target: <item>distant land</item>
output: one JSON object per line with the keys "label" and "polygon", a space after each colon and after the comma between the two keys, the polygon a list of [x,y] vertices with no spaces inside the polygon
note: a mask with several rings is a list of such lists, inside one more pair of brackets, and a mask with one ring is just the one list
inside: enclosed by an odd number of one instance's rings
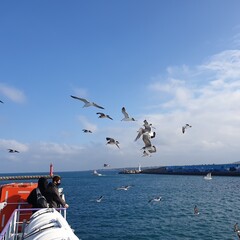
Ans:
{"label": "distant land", "polygon": [[167,166],[155,167],[147,168],[139,169],[141,168],[135,169],[133,168],[121,170],[119,173],[124,174],[159,174],[180,175],[206,175],[207,173],[211,173],[212,175],[219,176],[240,176],[240,161],[229,164],[210,164],[188,165],[183,165]]}

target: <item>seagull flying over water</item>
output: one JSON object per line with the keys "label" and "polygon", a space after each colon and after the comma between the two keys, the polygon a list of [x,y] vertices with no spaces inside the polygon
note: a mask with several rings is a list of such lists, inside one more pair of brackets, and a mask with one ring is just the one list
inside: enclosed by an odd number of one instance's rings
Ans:
{"label": "seagull flying over water", "polygon": [[78,97],[74,96],[71,95],[72,98],[82,101],[85,103],[83,107],[88,107],[93,106],[101,109],[105,109],[101,106],[100,106],[93,102],[89,102],[89,101],[83,98]]}
{"label": "seagull flying over water", "polygon": [[119,149],[120,147],[119,146],[119,142],[116,140],[112,138],[108,137],[106,137],[107,143],[107,144],[114,145],[116,145]]}
{"label": "seagull flying over water", "polygon": [[153,198],[148,201],[149,203],[152,202],[157,202],[161,201],[161,197],[159,196],[154,198]]}
{"label": "seagull flying over water", "polygon": [[83,129],[81,130],[85,133],[92,133],[92,131],[87,129]]}
{"label": "seagull flying over water", "polygon": [[14,149],[8,149],[9,153],[18,153],[20,152]]}
{"label": "seagull flying over water", "polygon": [[99,118],[108,118],[112,120],[113,120],[110,116],[100,112],[95,113],[99,115],[98,119]]}
{"label": "seagull flying over water", "polygon": [[122,190],[126,191],[132,186],[128,185],[126,186],[122,186],[115,189],[117,190]]}
{"label": "seagull flying over water", "polygon": [[120,121],[136,121],[134,118],[130,117],[129,116],[127,112],[126,111],[125,107],[122,107],[122,112],[124,116],[124,118]]}
{"label": "seagull flying over water", "polygon": [[101,201],[103,198],[103,196],[101,196],[95,201],[97,202],[101,202]]}
{"label": "seagull flying over water", "polygon": [[189,128],[193,127],[188,124],[184,124],[186,125],[182,127],[182,133],[184,134],[187,128]]}

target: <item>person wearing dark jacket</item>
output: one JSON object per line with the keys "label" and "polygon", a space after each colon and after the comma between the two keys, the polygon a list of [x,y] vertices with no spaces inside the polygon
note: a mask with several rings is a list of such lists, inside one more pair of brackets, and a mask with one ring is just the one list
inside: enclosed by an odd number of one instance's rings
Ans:
{"label": "person wearing dark jacket", "polygon": [[49,183],[47,189],[46,194],[46,198],[49,204],[49,207],[52,208],[57,208],[61,207],[68,208],[69,206],[62,198],[59,193],[58,188],[61,182],[61,180],[60,176],[55,176],[52,178],[52,182]]}
{"label": "person wearing dark jacket", "polygon": [[[37,188],[33,189],[27,198],[27,202],[32,205],[32,208],[39,208],[38,204],[37,203],[37,191],[36,189]],[[46,197],[46,192],[48,184],[48,182],[47,178],[44,177],[40,177],[38,181],[38,184],[37,189],[38,187],[40,191],[43,196]]]}

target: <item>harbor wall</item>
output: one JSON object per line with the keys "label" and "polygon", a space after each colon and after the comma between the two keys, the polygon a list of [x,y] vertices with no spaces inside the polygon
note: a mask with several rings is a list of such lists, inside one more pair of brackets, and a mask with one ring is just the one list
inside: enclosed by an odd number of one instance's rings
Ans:
{"label": "harbor wall", "polygon": [[193,165],[173,166],[165,166],[154,168],[142,169],[141,173],[144,174],[159,174],[180,175],[205,175],[210,172],[211,172],[212,175],[219,176],[240,176],[240,164],[236,164],[232,163],[234,164],[213,164],[197,165]]}

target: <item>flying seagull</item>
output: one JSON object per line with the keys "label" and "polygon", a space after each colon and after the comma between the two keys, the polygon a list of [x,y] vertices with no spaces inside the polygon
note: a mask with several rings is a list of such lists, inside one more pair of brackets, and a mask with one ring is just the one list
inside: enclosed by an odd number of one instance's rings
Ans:
{"label": "flying seagull", "polygon": [[157,202],[161,201],[161,197],[159,196],[154,198],[153,198],[148,201],[149,203],[152,202]]}
{"label": "flying seagull", "polygon": [[108,137],[106,137],[107,143],[107,144],[114,145],[116,145],[119,149],[120,147],[119,146],[119,142],[116,140],[112,138]]}
{"label": "flying seagull", "polygon": [[110,167],[110,165],[109,164],[105,164],[102,166],[106,167]]}
{"label": "flying seagull", "polygon": [[122,186],[115,189],[117,190],[122,190],[126,191],[132,186],[128,185],[126,186]]}
{"label": "flying seagull", "polygon": [[152,124],[150,124],[146,121],[148,120],[144,120],[144,125],[143,123],[144,128],[142,127],[138,130],[138,134],[136,138],[135,139],[136,142],[142,135],[146,134],[150,137],[148,138],[154,138],[156,136],[156,132],[153,132],[152,129],[153,128],[155,127],[152,127]]}
{"label": "flying seagull", "polygon": [[83,129],[81,130],[85,133],[92,133],[92,131],[87,129]]}
{"label": "flying seagull", "polygon": [[74,96],[71,95],[72,98],[82,101],[85,103],[83,107],[88,107],[93,106],[101,109],[105,109],[104,108],[100,106],[93,102],[90,102],[87,100],[86,99]]}
{"label": "flying seagull", "polygon": [[184,134],[187,128],[191,128],[192,126],[188,124],[184,124],[186,125],[182,127],[182,133]]}
{"label": "flying seagull", "polygon": [[103,198],[103,196],[101,196],[95,201],[97,202],[101,202],[101,201]]}
{"label": "flying seagull", "polygon": [[125,107],[122,107],[122,112],[124,116],[124,118],[120,121],[136,121],[134,118],[130,117],[129,116],[129,115],[126,111]]}
{"label": "flying seagull", "polygon": [[14,149],[8,149],[9,153],[18,153],[20,152]]}
{"label": "flying seagull", "polygon": [[110,116],[100,112],[95,113],[99,115],[98,119],[99,118],[108,118],[112,120],[113,120]]}

